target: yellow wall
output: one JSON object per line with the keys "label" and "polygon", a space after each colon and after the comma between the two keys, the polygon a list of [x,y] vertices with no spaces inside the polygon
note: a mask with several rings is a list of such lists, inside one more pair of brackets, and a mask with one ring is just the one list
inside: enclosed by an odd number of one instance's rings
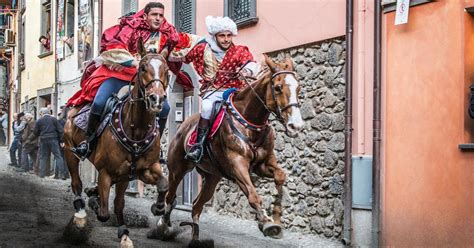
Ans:
{"label": "yellow wall", "polygon": [[[23,15],[26,16],[25,29],[25,70],[22,71],[21,76],[21,102],[23,103],[26,95],[30,98],[37,96],[37,90],[40,89],[52,87],[55,80],[55,75],[54,54],[48,56],[43,58],[39,58],[40,52],[40,45],[38,38],[42,35],[41,32],[41,0],[34,0],[32,1],[26,1],[26,10]],[[56,1],[52,0],[52,12],[54,16],[55,10]],[[51,37],[55,37],[53,26],[51,32]],[[51,44],[51,50],[54,49],[53,44]],[[54,25],[56,21],[52,21],[52,25]]]}

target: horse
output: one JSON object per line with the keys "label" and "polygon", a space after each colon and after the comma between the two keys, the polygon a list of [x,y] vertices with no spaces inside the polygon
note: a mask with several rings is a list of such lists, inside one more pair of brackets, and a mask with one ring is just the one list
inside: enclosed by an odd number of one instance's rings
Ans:
{"label": "horse", "polygon": [[[115,184],[114,210],[119,224],[118,236],[121,240],[121,246],[133,245],[126,227],[123,214],[124,204],[124,195],[130,180],[137,178],[147,184],[157,185],[158,199],[151,207],[153,215],[161,215],[164,211],[164,199],[168,186],[167,180],[163,173],[159,162],[160,148],[160,135],[158,130],[156,116],[161,110],[166,94],[165,90],[168,85],[168,67],[165,59],[167,50],[161,53],[146,53],[142,40],[139,40],[138,51],[141,56],[137,73],[128,86],[128,97],[120,99],[117,105],[109,115],[110,119],[102,134],[98,137],[93,151],[88,158],[98,171],[98,184],[96,188],[85,191],[89,197],[89,205],[95,212],[99,221],[104,222],[110,218],[109,209],[109,195],[111,186]],[[87,224],[86,220],[85,203],[81,196],[82,190],[82,184],[79,174],[79,158],[74,155],[71,149],[85,139],[85,133],[73,123],[74,118],[80,111],[81,107],[74,107],[67,112],[67,120],[64,128],[65,146],[65,156],[71,176],[71,185],[75,198],[73,204],[76,212],[71,222],[76,229],[80,230]]]}
{"label": "horse", "polygon": [[[287,58],[284,62],[276,63],[265,55],[266,69],[258,79],[230,97],[226,105],[225,115],[221,125],[212,138],[207,141],[206,152],[200,164],[184,159],[188,147],[187,143],[199,120],[199,114],[194,115],[183,122],[171,142],[168,150],[169,190],[166,196],[166,208],[165,213],[158,222],[157,230],[161,231],[163,236],[172,232],[170,216],[175,205],[176,191],[178,186],[185,174],[195,168],[202,177],[202,187],[193,202],[192,211],[192,222],[184,222],[179,225],[190,225],[192,229],[192,243],[199,243],[199,219],[205,203],[211,199],[217,185],[223,177],[235,181],[248,199],[250,206],[255,209],[260,231],[266,236],[277,238],[282,238],[281,215],[282,189],[286,176],[285,172],[278,166],[274,150],[275,132],[269,124],[269,117],[272,113],[286,128],[286,134],[291,137],[295,137],[304,125],[299,108],[298,97],[300,89],[291,59]],[[251,172],[259,176],[273,178],[278,193],[274,203],[273,218],[270,218],[262,207],[262,202],[251,180]]]}

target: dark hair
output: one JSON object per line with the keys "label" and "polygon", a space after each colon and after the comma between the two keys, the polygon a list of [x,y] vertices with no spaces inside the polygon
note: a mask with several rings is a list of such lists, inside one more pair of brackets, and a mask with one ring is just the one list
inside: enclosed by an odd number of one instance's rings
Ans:
{"label": "dark hair", "polygon": [[144,9],[144,13],[147,14],[149,13],[152,8],[159,8],[163,9],[165,8],[163,4],[159,2],[151,2],[147,4]]}
{"label": "dark hair", "polygon": [[19,118],[23,117],[25,115],[24,112],[20,112],[17,116]]}
{"label": "dark hair", "polygon": [[38,41],[41,42],[41,39],[46,39],[47,41],[47,37],[43,35],[40,36]]}

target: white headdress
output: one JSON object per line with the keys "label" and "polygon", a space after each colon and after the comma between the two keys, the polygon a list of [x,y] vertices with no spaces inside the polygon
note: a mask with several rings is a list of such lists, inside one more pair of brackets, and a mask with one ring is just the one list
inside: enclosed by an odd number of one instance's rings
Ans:
{"label": "white headdress", "polygon": [[226,31],[230,31],[233,35],[237,35],[237,26],[235,22],[228,17],[217,17],[207,16],[205,19],[206,26],[209,34],[214,35],[220,32]]}

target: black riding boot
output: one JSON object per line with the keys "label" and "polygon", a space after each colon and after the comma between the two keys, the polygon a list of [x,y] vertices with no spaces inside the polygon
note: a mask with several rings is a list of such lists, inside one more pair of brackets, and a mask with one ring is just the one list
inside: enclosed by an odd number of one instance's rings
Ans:
{"label": "black riding boot", "polygon": [[72,147],[72,151],[82,159],[86,158],[90,155],[91,151],[91,142],[95,139],[95,135],[96,129],[100,121],[100,115],[95,115],[97,114],[90,113],[89,120],[87,127],[86,134],[86,139],[80,143],[77,147],[73,148]]}
{"label": "black riding boot", "polygon": [[194,162],[195,163],[200,163],[201,159],[202,159],[204,147],[204,143],[208,134],[210,121],[201,117],[198,127],[197,132],[197,139],[196,144],[191,147],[185,158],[190,160]]}

